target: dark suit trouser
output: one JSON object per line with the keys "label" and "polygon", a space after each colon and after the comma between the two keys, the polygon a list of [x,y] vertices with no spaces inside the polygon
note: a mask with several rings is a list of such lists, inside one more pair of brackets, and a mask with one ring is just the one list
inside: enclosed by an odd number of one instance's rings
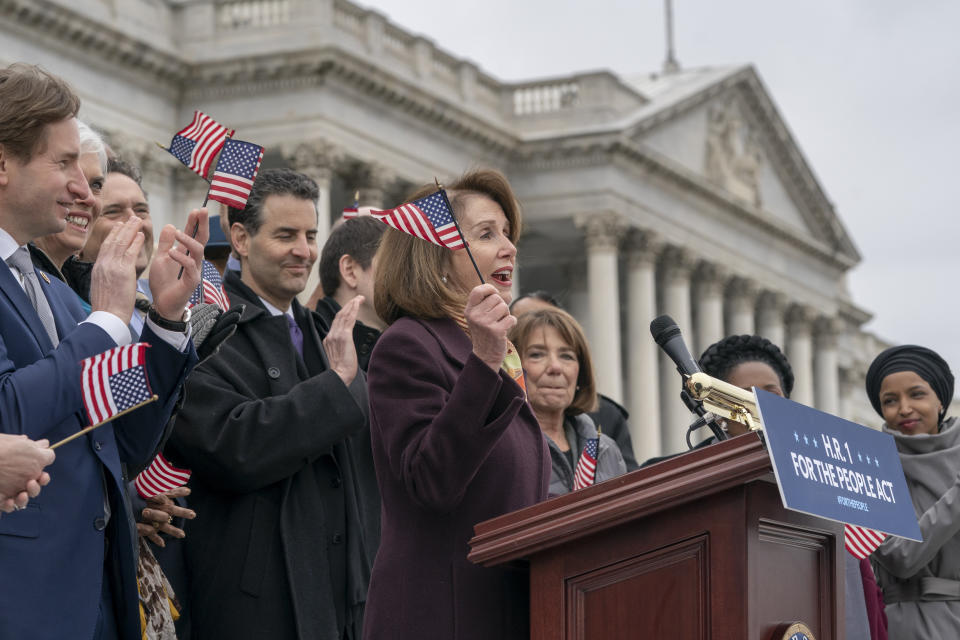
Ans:
{"label": "dark suit trouser", "polygon": [[96,628],[94,635],[94,640],[120,640],[117,625],[117,619],[114,606],[113,590],[106,567],[103,581]]}

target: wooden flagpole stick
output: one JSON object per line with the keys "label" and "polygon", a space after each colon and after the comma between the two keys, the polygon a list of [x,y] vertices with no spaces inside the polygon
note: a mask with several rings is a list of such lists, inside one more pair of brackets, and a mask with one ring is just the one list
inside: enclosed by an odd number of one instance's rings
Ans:
{"label": "wooden flagpole stick", "polygon": [[109,419],[88,427],[64,439],[49,447],[52,450],[57,448],[88,433],[112,420],[113,420],[144,406],[150,403],[158,400],[158,395],[153,395],[150,399],[133,406],[116,414]]}
{"label": "wooden flagpole stick", "polygon": [[453,209],[448,198],[445,190],[436,177],[435,178],[435,182],[439,191],[441,194],[448,209],[449,210],[457,231],[463,243],[464,248],[472,263],[479,278],[481,285],[486,283],[470,250],[468,242],[464,236],[453,212]]}

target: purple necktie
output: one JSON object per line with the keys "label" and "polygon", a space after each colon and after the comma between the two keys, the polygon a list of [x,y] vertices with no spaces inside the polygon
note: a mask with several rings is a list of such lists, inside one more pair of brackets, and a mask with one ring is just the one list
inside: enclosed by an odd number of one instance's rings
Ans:
{"label": "purple necktie", "polygon": [[290,336],[293,344],[298,353],[303,357],[303,335],[301,330],[293,317],[287,314],[284,314],[287,319],[289,327]]}

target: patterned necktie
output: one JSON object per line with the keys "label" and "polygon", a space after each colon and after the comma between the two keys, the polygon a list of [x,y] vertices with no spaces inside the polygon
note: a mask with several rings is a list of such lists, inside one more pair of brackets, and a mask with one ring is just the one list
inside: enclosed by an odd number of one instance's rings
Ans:
{"label": "patterned necktie", "polygon": [[289,327],[290,336],[294,346],[298,353],[303,357],[303,335],[301,330],[293,317],[287,314],[284,314],[287,319]]}
{"label": "patterned necktie", "polygon": [[25,291],[37,313],[54,347],[59,343],[53,314],[48,302],[41,288],[27,247],[23,246],[16,250],[7,260],[7,264],[19,271]]}

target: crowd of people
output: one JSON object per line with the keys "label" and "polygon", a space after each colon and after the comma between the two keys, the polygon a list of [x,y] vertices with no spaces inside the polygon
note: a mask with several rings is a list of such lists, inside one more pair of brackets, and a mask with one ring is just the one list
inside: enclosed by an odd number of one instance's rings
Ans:
{"label": "crowd of people", "polygon": [[[512,300],[512,277],[522,223],[520,206],[506,178],[495,170],[471,170],[449,185],[450,206],[470,251],[451,251],[363,216],[344,220],[318,248],[317,184],[291,169],[264,169],[256,179],[245,208],[190,211],[183,231],[167,225],[155,236],[140,170],[114,155],[93,129],[76,119],[81,103],[65,81],[31,65],[16,64],[0,70],[0,316],[0,565],[7,571],[0,600],[0,638],[293,638],[302,639],[527,638],[529,589],[522,568],[484,568],[466,560],[476,523],[579,489],[582,457],[594,458],[593,484],[638,469],[625,409],[598,390],[584,329],[547,291]],[[880,353],[867,374],[867,394],[898,445],[924,542],[889,537],[868,561],[846,561],[846,637],[933,638],[960,637],[960,494],[956,419],[945,416],[954,392],[950,367],[930,349],[906,345]],[[148,342],[145,369],[157,400],[52,451],[50,446],[87,426],[79,363],[110,348]],[[731,384],[790,397],[794,373],[781,350],[762,336],[727,336],[702,353],[702,370]],[[188,485],[145,496],[135,480],[158,456],[192,473]],[[207,257],[220,273],[228,309],[193,302]],[[316,292],[304,291],[314,267],[321,277]],[[410,195],[410,202],[434,193],[429,183]],[[747,427],[730,421],[728,435],[742,435]]]}

